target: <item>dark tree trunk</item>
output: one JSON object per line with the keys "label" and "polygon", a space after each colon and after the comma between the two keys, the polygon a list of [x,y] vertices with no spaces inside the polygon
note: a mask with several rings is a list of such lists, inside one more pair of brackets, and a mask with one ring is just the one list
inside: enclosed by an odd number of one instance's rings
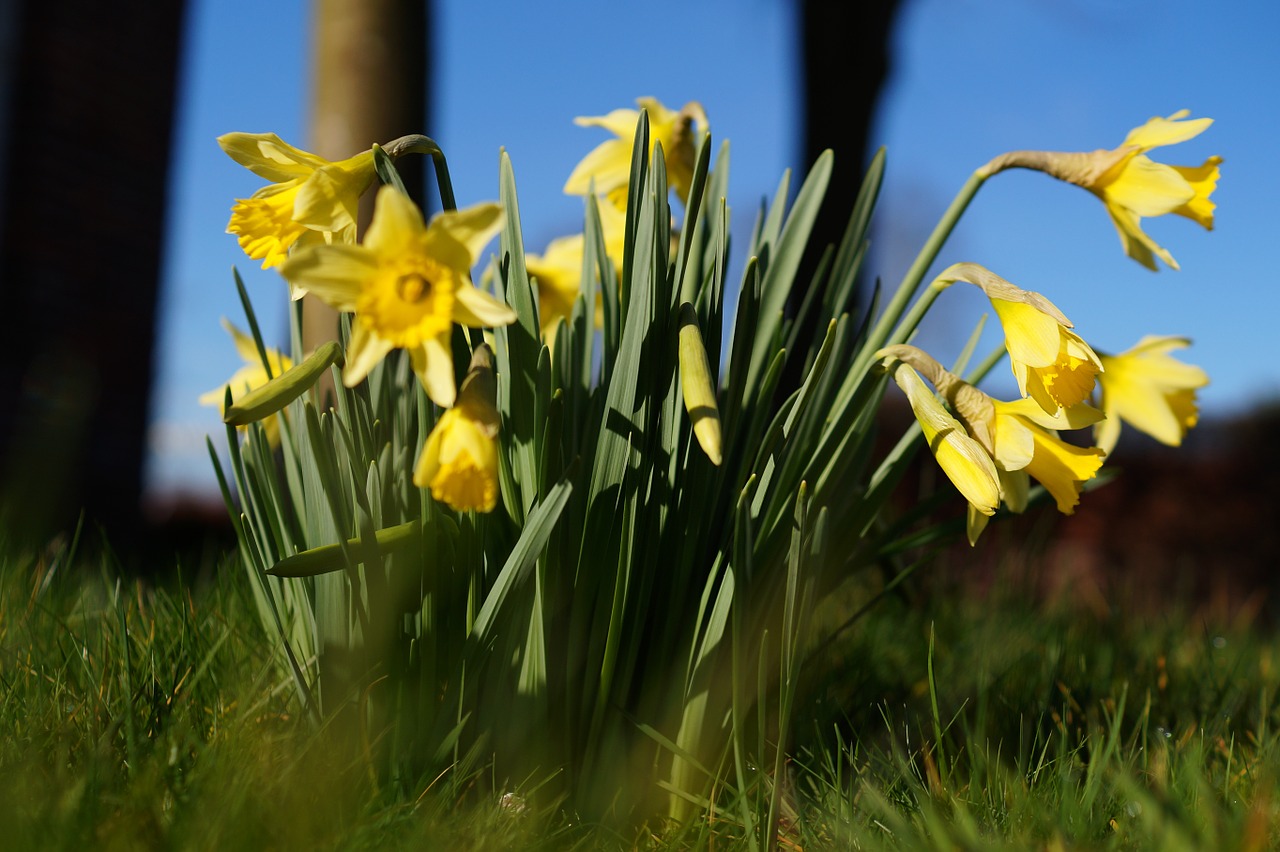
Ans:
{"label": "dark tree trunk", "polygon": [[[826,198],[814,226],[810,249],[799,271],[790,309],[797,310],[809,288],[823,250],[829,245],[838,245],[849,218],[872,150],[869,137],[879,96],[889,69],[889,39],[899,0],[884,0],[860,5],[839,0],[802,0],[802,64],[804,100],[803,166],[807,169],[828,148],[834,152],[833,171]],[[802,357],[789,359],[781,387],[794,388],[801,382]],[[803,340],[810,338],[821,319],[811,314]]]}
{"label": "dark tree trunk", "polygon": [[175,88],[184,9],[183,2],[67,0],[55,3],[20,0],[6,5],[0,27],[8,46],[0,63],[0,278],[5,310],[5,364],[0,375],[0,522],[15,539],[33,545],[75,525],[79,512],[108,530],[113,547],[131,550],[140,532],[141,475],[152,368],[153,331],[160,268]]}

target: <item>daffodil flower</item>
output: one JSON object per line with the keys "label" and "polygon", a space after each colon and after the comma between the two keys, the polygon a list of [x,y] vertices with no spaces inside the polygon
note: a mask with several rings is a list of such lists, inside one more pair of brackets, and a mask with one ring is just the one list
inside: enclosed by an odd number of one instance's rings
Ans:
{"label": "daffodil flower", "polygon": [[[253,339],[224,318],[221,325],[231,335],[240,358],[244,361],[244,365],[219,387],[202,394],[199,398],[199,404],[216,407],[225,414],[226,391],[229,387],[234,400],[264,385],[272,378],[280,375],[293,366],[291,359],[272,347],[266,349],[267,362],[271,370],[270,376],[264,367]],[[279,432],[278,415],[273,415],[262,422],[271,446],[279,446]]]}
{"label": "daffodil flower", "polygon": [[[1097,447],[1081,448],[1061,440],[1057,430],[1086,428],[1102,419],[1102,413],[1083,402],[1048,415],[1034,400],[1001,401],[993,398],[941,367],[931,356],[910,345],[894,345],[876,353],[895,373],[895,379],[903,369],[924,374],[950,405],[959,424],[994,464],[999,498],[1013,512],[1025,510],[1030,477],[1040,482],[1055,500],[1058,510],[1065,514],[1073,514],[1084,482],[1096,475],[1105,454]],[[972,545],[985,526],[986,507],[970,498],[968,533]],[[915,393],[932,397],[917,376],[920,387]],[[911,404],[924,426],[916,401]],[[953,482],[960,483],[947,471]]]}
{"label": "daffodil flower", "polygon": [[[554,352],[555,335],[560,319],[570,317],[575,303],[580,292],[584,250],[584,233],[553,239],[542,254],[525,254],[526,270],[537,282],[539,302],[539,319],[542,336],[548,347]],[[616,270],[621,268],[624,253],[625,213],[611,204],[602,204],[598,208],[606,251]],[[598,328],[603,322],[602,307],[597,299],[595,323]]]}
{"label": "daffodil flower", "polygon": [[[237,199],[226,231],[237,236],[240,246],[250,258],[263,261],[263,269],[282,265],[292,247],[324,242],[355,243],[358,199],[372,183],[375,173],[372,149],[338,162],[332,162],[289,145],[274,134],[229,133],[218,138],[218,143],[231,158],[257,175],[271,182],[247,199]],[[294,298],[300,298],[303,293],[293,290]]]}
{"label": "daffodil flower", "polygon": [[503,211],[497,204],[483,203],[464,210],[440,212],[426,226],[419,208],[405,195],[391,186],[383,186],[377,195],[373,219],[361,245],[317,245],[298,251],[281,267],[281,274],[293,284],[308,290],[338,310],[355,312],[343,379],[348,388],[358,383],[394,348],[404,349],[429,397],[441,407],[452,407],[456,396],[450,339],[454,322],[476,328],[510,324],[517,318],[513,309],[471,285],[470,271],[482,249],[503,226]]}
{"label": "daffodil flower", "polygon": [[459,511],[490,511],[496,506],[498,494],[498,469],[497,438],[500,418],[495,406],[496,393],[488,347],[482,345],[476,351],[454,407],[443,413],[428,437],[415,469],[413,480],[418,487],[429,488],[434,498]]}
{"label": "daffodil flower", "polygon": [[1036,169],[1089,190],[1103,201],[1128,255],[1149,269],[1156,270],[1156,256],[1175,269],[1179,267],[1172,255],[1143,232],[1140,219],[1172,213],[1183,216],[1212,231],[1215,204],[1209,199],[1217,184],[1222,157],[1212,155],[1197,167],[1173,166],[1155,162],[1145,154],[1152,149],[1184,142],[1199,135],[1213,123],[1211,118],[1188,119],[1189,111],[1183,110],[1164,118],[1154,117],[1141,126],[1133,129],[1118,148],[1084,153],[1015,151],[996,158],[978,171],[984,177],[1012,167]]}
{"label": "daffodil flower", "polygon": [[944,287],[955,281],[966,281],[979,287],[988,297],[1002,325],[1012,370],[1022,396],[1033,398],[1047,414],[1054,414],[1061,408],[1070,408],[1088,399],[1103,368],[1102,363],[1090,346],[1072,330],[1073,325],[1053,303],[1038,293],[1023,290],[976,264],[962,263],[950,267],[935,282],[935,287]]}
{"label": "daffodil flower", "polygon": [[[594,184],[595,193],[610,197],[615,206],[623,207],[630,174],[630,165],[639,110],[617,109],[604,116],[575,118],[575,123],[581,126],[598,126],[612,132],[617,138],[601,143],[577,165],[565,184],[564,193],[574,195],[586,195]],[[682,202],[686,199],[691,185],[698,140],[707,130],[707,117],[700,103],[690,102],[677,112],[669,109],[652,97],[637,98],[638,106],[647,111],[650,131],[650,157],[655,144],[662,143],[669,184]]]}
{"label": "daffodil flower", "polygon": [[1169,446],[1179,446],[1187,431],[1197,423],[1196,390],[1208,384],[1209,378],[1201,368],[1180,362],[1169,354],[1173,350],[1184,348],[1191,344],[1187,338],[1168,336],[1146,336],[1130,349],[1118,355],[1101,355],[1106,371],[1100,378],[1100,406],[1107,419],[1095,426],[1095,442],[1109,454],[1117,443],[1122,422],[1126,422]]}
{"label": "daffodil flower", "polygon": [[940,467],[976,512],[988,516],[992,515],[999,504],[1001,495],[998,472],[990,454],[980,443],[967,434],[962,424],[948,412],[912,367],[901,361],[889,358],[886,363],[895,381],[906,395],[926,441]]}

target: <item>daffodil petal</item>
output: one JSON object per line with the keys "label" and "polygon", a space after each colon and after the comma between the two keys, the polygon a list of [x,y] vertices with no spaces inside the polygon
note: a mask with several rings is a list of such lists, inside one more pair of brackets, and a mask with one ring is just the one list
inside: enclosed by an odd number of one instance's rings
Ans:
{"label": "daffodil petal", "polygon": [[486,202],[461,210],[442,212],[433,218],[427,229],[424,250],[444,264],[452,267],[465,277],[490,241],[500,232],[505,222],[505,214],[498,204]]}
{"label": "daffodil petal", "polygon": [[1140,155],[1131,159],[1118,178],[1109,185],[1102,187],[1101,192],[1108,203],[1126,208],[1140,217],[1151,217],[1170,213],[1195,198],[1195,191],[1182,175],[1171,166],[1155,162],[1144,156]]}
{"label": "daffodil petal", "polygon": [[1184,110],[1174,114],[1168,118],[1154,117],[1143,125],[1131,130],[1124,141],[1123,146],[1136,146],[1144,150],[1183,142],[1201,134],[1213,123],[1213,119],[1207,118],[1184,120],[1177,120],[1190,113]]}
{"label": "daffodil petal", "polygon": [[472,286],[464,285],[455,290],[455,301],[453,307],[453,318],[457,323],[471,327],[493,327],[506,325],[515,321],[517,317],[514,309],[490,295]]}
{"label": "daffodil petal", "polygon": [[1027,473],[1041,483],[1055,499],[1058,510],[1065,514],[1072,514],[1078,502],[1082,482],[1094,477],[1102,463],[1104,453],[1096,447],[1082,448],[1068,444],[1045,430],[1032,429],[1035,439],[1035,456],[1025,469]]}
{"label": "daffodil petal", "polygon": [[291,284],[315,295],[339,311],[354,311],[365,281],[377,271],[377,260],[365,247],[353,245],[318,245],[295,252],[282,266],[281,273]]}
{"label": "daffodil petal", "polygon": [[1138,216],[1131,211],[1119,206],[1108,204],[1106,209],[1119,235],[1126,254],[1144,266],[1154,271],[1158,268],[1155,262],[1155,257],[1160,257],[1167,265],[1176,270],[1180,268],[1170,253],[1149,237],[1141,228]]}
{"label": "daffodil petal", "polygon": [[999,318],[1005,333],[1006,343],[1011,359],[1035,367],[1046,366],[1056,361],[1061,348],[1060,322],[1030,305],[993,298],[991,303]]}
{"label": "daffodil petal", "polygon": [[454,404],[457,392],[453,367],[452,354],[449,348],[448,335],[438,338],[434,337],[424,340],[422,346],[415,349],[410,349],[411,364],[423,385],[429,398],[441,407],[450,407]]}
{"label": "daffodil petal", "polygon": [[363,246],[378,254],[392,255],[412,252],[420,245],[425,228],[422,212],[411,199],[392,186],[383,185],[376,195],[374,216],[364,236]]}
{"label": "daffodil petal", "polygon": [[319,157],[291,146],[274,133],[258,134],[235,132],[219,136],[217,141],[222,150],[236,162],[260,177],[276,183],[304,177],[328,162]]}
{"label": "daffodil petal", "polygon": [[353,324],[352,333],[346,357],[346,365],[343,375],[343,383],[348,387],[353,387],[367,377],[368,373],[381,362],[393,347],[390,343],[372,332],[361,323],[358,316],[357,321]]}

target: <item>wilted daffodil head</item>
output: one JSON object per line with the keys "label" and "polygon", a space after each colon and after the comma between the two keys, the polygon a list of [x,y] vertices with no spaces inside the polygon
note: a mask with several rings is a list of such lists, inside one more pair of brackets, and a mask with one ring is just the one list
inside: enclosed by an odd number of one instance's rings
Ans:
{"label": "wilted daffodil head", "polygon": [[[283,264],[293,246],[324,242],[351,243],[355,242],[358,199],[372,183],[375,173],[372,148],[342,161],[332,162],[289,145],[274,134],[229,133],[218,138],[219,145],[233,159],[270,183],[246,199],[239,199],[233,207],[227,231],[237,236],[240,246],[250,258],[263,260],[263,269]],[[295,290],[294,298],[303,295]]]}
{"label": "wilted daffodil head", "polygon": [[[238,399],[248,392],[263,386],[272,378],[280,375],[293,366],[292,360],[274,348],[266,348],[267,363],[271,371],[269,376],[252,338],[224,318],[222,322],[224,329],[232,336],[237,352],[245,364],[222,385],[201,395],[199,399],[200,404],[218,407],[225,415],[226,390],[230,388],[233,400]],[[278,415],[273,415],[262,422],[272,447],[279,444]]]}
{"label": "wilted daffodil head", "polygon": [[[1065,514],[1073,514],[1083,483],[1096,476],[1105,453],[1096,447],[1082,448],[1061,440],[1057,430],[1082,429],[1101,420],[1101,412],[1084,403],[1062,408],[1053,414],[1046,413],[1034,400],[1024,399],[1007,402],[995,399],[941,367],[931,356],[911,345],[894,345],[877,352],[886,364],[901,363],[927,377],[951,407],[956,421],[994,463],[999,499],[1014,513],[1025,510],[1030,477],[1040,482],[1055,500],[1058,509]],[[974,543],[987,522],[970,511],[968,528],[970,543]],[[989,516],[982,505],[969,498],[975,514]],[[915,392],[933,396],[922,386]],[[911,404],[920,419],[916,401]]]}
{"label": "wilted daffodil head", "polygon": [[483,247],[497,234],[503,223],[503,210],[495,203],[483,203],[464,210],[440,212],[426,226],[419,208],[399,190],[385,185],[377,195],[373,219],[361,245],[317,245],[298,251],[281,267],[281,274],[295,286],[302,287],[340,311],[355,311],[343,380],[349,388],[360,382],[393,348],[405,349],[429,397],[442,408],[452,406],[456,396],[450,339],[454,322],[474,328],[511,324],[517,316],[510,307],[472,285],[469,273]]}
{"label": "wilted daffodil head", "polygon": [[[615,206],[624,207],[636,127],[639,119],[639,110],[617,109],[604,116],[578,117],[574,122],[581,126],[599,126],[613,133],[617,138],[602,142],[577,165],[565,184],[564,192],[573,195],[586,195],[593,187],[597,194],[610,197]],[[650,156],[654,145],[662,143],[669,184],[682,202],[687,198],[691,184],[698,141],[707,130],[708,123],[703,107],[697,102],[689,102],[677,112],[669,109],[653,97],[637,98],[637,105],[648,113],[650,133]]]}
{"label": "wilted daffodil head", "polygon": [[432,497],[458,511],[491,511],[497,504],[499,464],[496,441],[499,429],[499,415],[495,407],[496,389],[488,347],[483,345],[476,350],[454,407],[442,414],[427,439],[415,469],[413,480],[418,487],[431,489]]}
{"label": "wilted daffodil head", "polygon": [[1049,414],[1055,414],[1059,408],[1069,408],[1089,398],[1102,365],[1096,353],[1073,329],[1072,324],[1055,305],[1038,293],[1023,290],[976,264],[962,263],[950,267],[934,284],[944,286],[954,281],[967,281],[982,289],[989,299],[1002,325],[1012,370],[1022,395],[1033,399]]}
{"label": "wilted daffodil head", "polygon": [[1156,270],[1156,256],[1175,269],[1179,268],[1172,255],[1143,232],[1140,219],[1172,213],[1188,218],[1212,230],[1215,204],[1209,199],[1218,182],[1221,156],[1210,156],[1199,166],[1173,166],[1155,162],[1146,155],[1151,149],[1180,143],[1198,136],[1212,124],[1212,118],[1188,119],[1189,111],[1183,109],[1166,118],[1155,117],[1130,132],[1119,148],[1082,153],[1019,151],[997,157],[979,172],[988,175],[1012,167],[1032,168],[1086,188],[1103,201],[1128,255],[1149,269]]}
{"label": "wilted daffodil head", "polygon": [[1168,336],[1146,336],[1130,349],[1118,355],[1101,355],[1105,371],[1100,378],[1100,404],[1106,419],[1095,427],[1095,440],[1099,447],[1110,454],[1117,443],[1122,420],[1169,446],[1179,446],[1187,431],[1197,423],[1196,390],[1208,384],[1209,378],[1201,368],[1180,362],[1170,354],[1174,350],[1190,346],[1187,338]]}

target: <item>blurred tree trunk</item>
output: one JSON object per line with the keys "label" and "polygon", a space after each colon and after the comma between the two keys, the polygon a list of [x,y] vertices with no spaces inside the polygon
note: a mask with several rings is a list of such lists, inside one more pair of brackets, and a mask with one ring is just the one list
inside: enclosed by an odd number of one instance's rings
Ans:
{"label": "blurred tree trunk", "polygon": [[0,173],[0,286],[5,306],[6,365],[0,372],[0,525],[19,543],[36,544],[74,526],[80,513],[108,530],[112,547],[131,553],[141,541],[140,500],[174,101],[185,4],[181,2],[67,0],[55,3],[18,0],[0,5]]}
{"label": "blurred tree trunk", "polygon": [[[798,275],[790,310],[797,311],[809,287],[826,245],[838,245],[846,226],[872,151],[880,146],[871,144],[870,134],[878,101],[890,64],[889,49],[891,30],[901,0],[884,0],[860,5],[840,0],[801,0],[801,34],[804,110],[803,166],[807,169],[825,149],[831,148],[835,155],[832,175],[824,203],[814,226],[809,250]],[[801,358],[788,361],[781,387],[794,388],[801,382]],[[818,326],[819,318],[814,314],[807,325],[809,337]]]}
{"label": "blurred tree trunk", "polygon": [[[428,0],[315,0],[313,7],[313,42],[310,150],[327,159],[338,160],[407,134],[427,132],[428,65],[426,51],[430,21]],[[346,745],[354,749],[358,740],[354,699],[367,684],[372,660],[383,658],[388,635],[354,637],[345,627],[342,614],[351,607],[351,591],[345,574],[331,574],[317,579],[318,606],[338,615],[320,619],[320,697],[324,715],[336,714],[333,727],[344,735]],[[308,349],[337,336],[337,312],[308,295],[303,308],[303,341]],[[422,157],[410,157],[397,163],[407,187],[421,204],[423,178]],[[372,213],[373,192],[362,198],[358,230],[365,231]],[[368,620],[393,632],[400,623],[392,612],[380,612]]]}
{"label": "blurred tree trunk", "polygon": [[[310,151],[331,160],[341,159],[410,133],[428,133],[427,120],[428,65],[426,51],[430,21],[428,0],[314,0]],[[309,297],[304,310],[304,344],[309,348],[337,336],[337,312]],[[411,157],[397,163],[408,189],[421,204],[423,178],[422,157]],[[362,234],[372,214],[373,193],[362,199],[359,227]]]}

